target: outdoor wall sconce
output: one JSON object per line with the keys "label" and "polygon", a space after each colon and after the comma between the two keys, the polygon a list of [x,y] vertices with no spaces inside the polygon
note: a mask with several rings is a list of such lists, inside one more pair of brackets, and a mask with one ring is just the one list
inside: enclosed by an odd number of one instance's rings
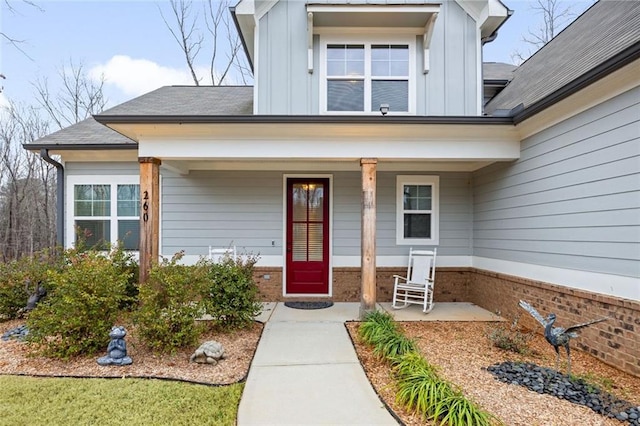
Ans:
{"label": "outdoor wall sconce", "polygon": [[387,114],[389,111],[389,104],[381,104],[379,109],[380,111],[383,116]]}

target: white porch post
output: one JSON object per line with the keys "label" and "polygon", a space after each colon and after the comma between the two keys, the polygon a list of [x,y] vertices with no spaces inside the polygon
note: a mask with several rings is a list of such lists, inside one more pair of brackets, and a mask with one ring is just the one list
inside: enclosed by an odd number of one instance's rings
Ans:
{"label": "white porch post", "polygon": [[364,158],[360,160],[362,180],[361,256],[361,295],[360,318],[362,319],[366,313],[375,310],[376,298],[376,173],[377,159],[368,158]]}

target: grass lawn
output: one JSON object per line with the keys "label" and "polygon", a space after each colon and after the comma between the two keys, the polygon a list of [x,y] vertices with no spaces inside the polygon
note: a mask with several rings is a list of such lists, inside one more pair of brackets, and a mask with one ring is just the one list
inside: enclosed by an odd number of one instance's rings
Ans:
{"label": "grass lawn", "polygon": [[159,380],[131,379],[95,379],[43,378],[16,376],[0,376],[0,424],[5,425],[111,425],[140,425],[161,424],[184,425],[202,424],[235,425],[238,407],[244,384],[217,387]]}

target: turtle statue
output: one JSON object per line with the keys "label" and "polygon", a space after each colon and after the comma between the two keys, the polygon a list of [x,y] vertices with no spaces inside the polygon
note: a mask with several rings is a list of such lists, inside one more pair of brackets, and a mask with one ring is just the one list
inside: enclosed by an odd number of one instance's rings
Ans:
{"label": "turtle statue", "polygon": [[190,361],[198,363],[216,365],[220,359],[224,359],[224,350],[223,346],[219,343],[215,341],[207,341],[202,344],[194,353],[190,358]]}

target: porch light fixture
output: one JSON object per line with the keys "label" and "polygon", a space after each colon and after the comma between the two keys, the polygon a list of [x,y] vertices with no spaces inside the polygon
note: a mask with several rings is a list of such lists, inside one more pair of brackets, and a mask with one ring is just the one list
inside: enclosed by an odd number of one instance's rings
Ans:
{"label": "porch light fixture", "polygon": [[381,104],[379,109],[380,111],[383,116],[387,114],[389,111],[389,104]]}

